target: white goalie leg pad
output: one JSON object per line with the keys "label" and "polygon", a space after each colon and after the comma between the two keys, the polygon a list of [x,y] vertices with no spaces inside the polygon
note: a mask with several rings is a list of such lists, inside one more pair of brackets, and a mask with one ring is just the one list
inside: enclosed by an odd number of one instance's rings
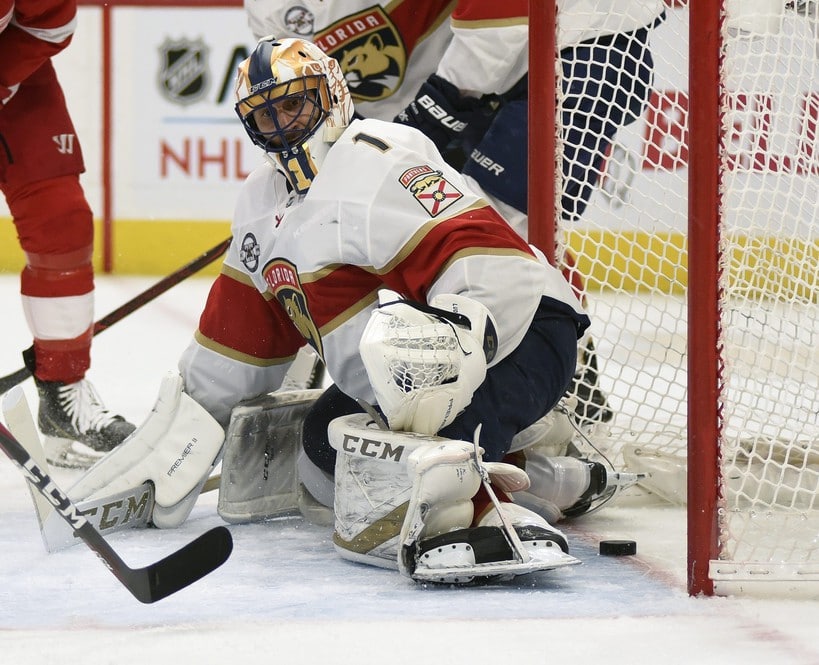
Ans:
{"label": "white goalie leg pad", "polygon": [[521,492],[515,496],[516,502],[535,512],[552,524],[563,518],[563,510],[573,506],[583,495],[589,487],[591,479],[589,465],[586,461],[570,457],[550,457],[548,448],[534,446],[524,450],[526,460],[525,469],[531,480],[531,484],[527,491]]}
{"label": "white goalie leg pad", "polygon": [[228,523],[241,523],[263,520],[298,512],[300,491],[297,463],[301,449],[303,423],[307,413],[321,393],[320,389],[278,391],[240,404],[233,409],[225,438],[217,512]]}
{"label": "white goalie leg pad", "polygon": [[[338,453],[335,471],[335,489],[334,506],[335,514],[334,545],[339,554],[345,558],[373,565],[396,569],[398,565],[399,540],[413,493],[413,484],[408,475],[407,466],[415,451],[452,443],[448,440],[436,437],[378,429],[366,414],[353,414],[332,420],[328,429],[330,443]],[[472,488],[459,507],[450,504],[459,502],[455,498],[442,496],[444,506],[425,509],[436,530],[450,528],[472,519],[471,497],[474,493]]]}
{"label": "white goalie leg pad", "polygon": [[161,384],[159,394],[151,413],[142,425],[118,447],[106,455],[75,483],[67,493],[75,502],[112,495],[138,487],[147,481],[153,483],[155,491],[155,503],[152,521],[156,527],[167,528],[177,526],[186,519],[209,473],[219,459],[225,432],[205,409],[183,391],[183,380],[178,373],[169,373]]}

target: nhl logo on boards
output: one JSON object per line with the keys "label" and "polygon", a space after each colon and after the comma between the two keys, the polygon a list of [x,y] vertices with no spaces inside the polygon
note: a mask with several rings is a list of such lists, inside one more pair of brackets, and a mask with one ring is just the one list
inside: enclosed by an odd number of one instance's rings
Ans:
{"label": "nhl logo on boards", "polygon": [[158,83],[161,94],[172,103],[183,105],[190,105],[200,100],[207,92],[210,82],[210,75],[207,67],[208,49],[201,39],[193,40],[184,39],[176,40],[166,39],[160,47],[161,61],[161,67],[158,76]]}
{"label": "nhl logo on boards", "polygon": [[418,202],[425,208],[431,217],[435,217],[464,196],[457,188],[444,178],[442,172],[434,169],[427,165],[420,165],[407,170],[400,176],[399,180],[402,186],[410,191]]}

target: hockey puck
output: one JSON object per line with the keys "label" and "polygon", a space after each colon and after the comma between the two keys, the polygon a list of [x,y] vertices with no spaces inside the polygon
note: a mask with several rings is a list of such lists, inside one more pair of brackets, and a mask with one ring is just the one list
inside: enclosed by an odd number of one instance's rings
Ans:
{"label": "hockey puck", "polygon": [[632,540],[605,540],[600,542],[599,547],[599,554],[607,556],[619,556],[632,555],[636,554],[636,541]]}

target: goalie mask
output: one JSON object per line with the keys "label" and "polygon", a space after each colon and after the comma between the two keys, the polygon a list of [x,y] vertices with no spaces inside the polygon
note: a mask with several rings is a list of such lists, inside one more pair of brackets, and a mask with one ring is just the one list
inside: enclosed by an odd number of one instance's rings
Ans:
{"label": "goalie mask", "polygon": [[328,150],[350,123],[353,113],[353,103],[338,62],[324,53],[316,45],[301,39],[277,39],[266,37],[259,41],[252,54],[239,65],[236,86],[236,111],[251,140],[269,154],[298,193],[305,193],[309,188]]}

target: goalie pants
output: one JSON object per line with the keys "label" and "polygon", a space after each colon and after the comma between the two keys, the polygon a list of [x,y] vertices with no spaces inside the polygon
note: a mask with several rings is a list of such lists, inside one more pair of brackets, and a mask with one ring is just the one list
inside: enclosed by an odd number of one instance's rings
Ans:
{"label": "goalie pants", "polygon": [[[524,338],[514,351],[487,371],[486,379],[475,392],[469,406],[449,425],[439,432],[439,436],[472,442],[478,425],[482,425],[480,444],[485,450],[484,461],[501,461],[509,450],[513,437],[554,408],[566,390],[574,374],[577,355],[577,341],[590,323],[587,316],[578,314],[567,305],[549,298],[543,298]],[[356,401],[333,384],[317,400],[307,415],[303,429],[303,447],[306,455],[319,468],[332,476],[335,468],[336,453],[329,443],[327,429],[330,422],[340,416],[363,412]]]}
{"label": "goalie pants", "polygon": [[6,199],[27,262],[20,277],[24,313],[34,338],[34,359],[26,358],[26,363],[39,379],[72,383],[83,377],[90,364],[90,349],[93,330],[93,216],[80,184],[79,175],[85,170],[82,154],[63,94],[51,62],[47,62],[22,83],[16,94],[0,112],[0,187]]}

